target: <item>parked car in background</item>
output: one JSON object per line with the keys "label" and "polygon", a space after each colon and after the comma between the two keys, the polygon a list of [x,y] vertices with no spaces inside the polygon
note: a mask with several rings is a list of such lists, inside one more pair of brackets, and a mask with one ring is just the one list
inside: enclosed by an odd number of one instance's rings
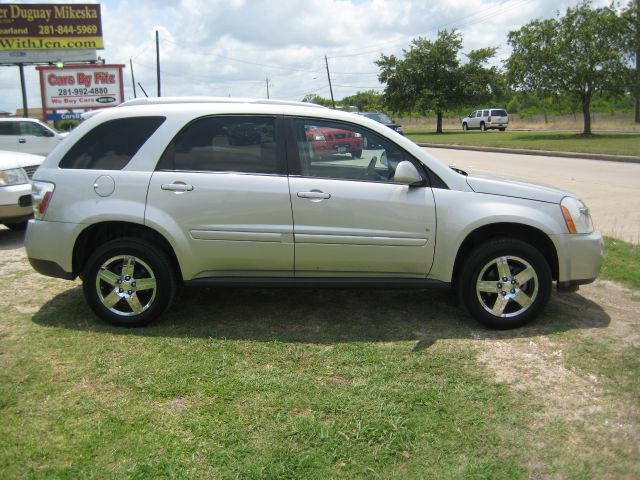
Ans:
{"label": "parked car in background", "polygon": [[318,157],[325,157],[332,156],[336,154],[349,154],[354,158],[361,158],[364,143],[362,135],[356,132],[318,125],[308,125],[306,128],[306,135],[314,154]]}
{"label": "parked car in background", "polygon": [[491,129],[497,129],[504,132],[509,125],[508,114],[505,109],[491,108],[486,108],[488,109],[477,110],[471,113],[462,120],[462,129],[465,130],[477,129],[484,131]]}
{"label": "parked car in background", "polygon": [[381,112],[358,112],[358,114],[366,117],[385,125],[395,131],[403,135],[404,135],[401,125],[397,123],[385,114]]}
{"label": "parked car in background", "polygon": [[[172,305],[178,286],[304,286],[418,288],[438,285],[450,288],[476,319],[491,327],[514,328],[534,319],[548,302],[554,280],[559,290],[572,291],[597,277],[603,253],[603,237],[594,230],[588,209],[578,197],[566,191],[525,182],[474,175],[446,166],[410,140],[369,118],[301,103],[224,98],[180,103],[173,98],[143,99],[93,114],[47,157],[33,179],[33,219],[29,221],[25,244],[30,263],[41,274],[71,280],[80,275],[86,301],[99,317],[118,326],[143,326],[160,316]],[[261,136],[260,143],[227,141],[230,135],[249,126]],[[370,138],[379,148],[358,151],[363,138]],[[317,154],[326,145],[329,158]]]}
{"label": "parked car in background", "polygon": [[0,151],[0,223],[4,224],[11,229],[20,230],[26,228],[28,219],[33,216],[30,179],[44,159],[43,156],[7,151]]}
{"label": "parked car in background", "polygon": [[0,121],[0,150],[4,150],[27,153],[46,156],[68,133],[58,131],[36,119],[26,118],[2,118]]}

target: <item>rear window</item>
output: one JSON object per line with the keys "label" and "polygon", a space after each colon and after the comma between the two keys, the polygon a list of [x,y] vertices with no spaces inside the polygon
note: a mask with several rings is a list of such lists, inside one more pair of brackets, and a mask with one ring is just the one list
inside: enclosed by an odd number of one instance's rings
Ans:
{"label": "rear window", "polygon": [[504,110],[492,110],[491,113],[492,115],[497,116],[507,116],[507,112]]}
{"label": "rear window", "polygon": [[76,169],[119,170],[124,168],[141,147],[165,120],[165,117],[146,116],[117,119],[105,122],[97,126],[82,137],[65,155],[59,164],[60,168]]}

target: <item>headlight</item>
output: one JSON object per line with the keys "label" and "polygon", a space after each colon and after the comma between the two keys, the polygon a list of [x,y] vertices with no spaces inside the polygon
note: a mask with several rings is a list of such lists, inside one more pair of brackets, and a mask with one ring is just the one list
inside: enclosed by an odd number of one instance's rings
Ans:
{"label": "headlight", "polygon": [[562,200],[560,205],[565,222],[570,233],[575,234],[585,234],[592,233],[594,229],[589,210],[581,200],[573,197],[564,197]]}
{"label": "headlight", "polygon": [[314,135],[313,139],[315,140],[313,141],[325,141],[325,136],[323,135]]}
{"label": "headlight", "polygon": [[359,138],[362,137],[362,134],[357,132],[355,132],[354,135],[355,138]]}
{"label": "headlight", "polygon": [[16,168],[14,169],[0,170],[0,186],[8,186],[29,183],[29,179],[25,171],[21,168]]}

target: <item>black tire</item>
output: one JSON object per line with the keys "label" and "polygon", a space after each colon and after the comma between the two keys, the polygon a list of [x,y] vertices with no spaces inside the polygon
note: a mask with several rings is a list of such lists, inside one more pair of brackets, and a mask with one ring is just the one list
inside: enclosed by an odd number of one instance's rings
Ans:
{"label": "black tire", "polygon": [[355,150],[350,152],[353,159],[358,158],[358,159],[362,157],[362,150]]}
{"label": "black tire", "polygon": [[464,261],[464,266],[460,275],[459,290],[460,298],[471,315],[486,326],[499,329],[507,329],[519,327],[533,320],[547,304],[551,293],[552,281],[551,270],[544,256],[533,246],[520,240],[505,238],[497,238],[482,244],[472,251]]}
{"label": "black tire", "polygon": [[487,130],[486,127],[485,123],[483,121],[480,125],[480,129],[481,131],[485,131]]}
{"label": "black tire", "polygon": [[[147,325],[163,314],[172,304],[176,291],[176,274],[166,254],[148,241],[135,238],[124,238],[105,243],[96,249],[86,263],[83,272],[83,290],[86,300],[91,308],[100,318],[113,325],[127,327],[138,327]],[[125,270],[128,262],[130,271]],[[134,259],[132,263],[126,259]]]}
{"label": "black tire", "polygon": [[10,229],[16,231],[24,231],[27,227],[28,223],[29,222],[25,221],[24,222],[14,223],[10,223],[4,225]]}
{"label": "black tire", "polygon": [[462,129],[463,131],[467,131],[468,130],[468,126],[467,123],[463,123],[462,125]]}
{"label": "black tire", "polygon": [[504,128],[499,128],[499,131],[503,132],[507,129],[503,127]]}

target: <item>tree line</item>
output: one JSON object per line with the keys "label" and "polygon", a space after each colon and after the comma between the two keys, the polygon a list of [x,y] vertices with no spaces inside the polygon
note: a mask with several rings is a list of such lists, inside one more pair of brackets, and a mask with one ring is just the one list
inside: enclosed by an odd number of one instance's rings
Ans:
{"label": "tree line", "polygon": [[[382,55],[375,63],[379,69],[378,79],[384,86],[383,94],[373,91],[361,92],[342,99],[342,106],[356,106],[359,110],[387,110],[401,114],[436,115],[436,132],[442,133],[442,118],[445,113],[459,113],[488,105],[506,107],[510,113],[531,114],[538,113],[583,115],[583,135],[591,136],[591,114],[594,107],[599,111],[628,111],[636,109],[636,121],[639,121],[640,72],[638,62],[640,47],[640,9],[638,0],[629,3],[625,8],[616,9],[614,5],[593,9],[589,0],[584,1],[551,19],[535,19],[517,30],[509,32],[507,40],[513,51],[501,68],[488,65],[497,52],[493,47],[477,49],[462,56],[463,39],[459,31],[440,30],[435,41],[418,36],[401,55]],[[310,94],[302,100],[328,105],[331,101]]]}

